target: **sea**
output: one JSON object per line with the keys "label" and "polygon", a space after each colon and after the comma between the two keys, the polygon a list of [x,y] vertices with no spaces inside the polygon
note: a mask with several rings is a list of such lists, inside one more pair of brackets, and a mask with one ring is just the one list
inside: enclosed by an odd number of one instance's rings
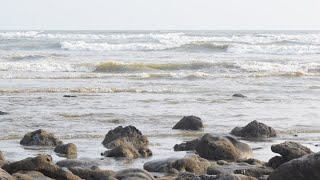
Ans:
{"label": "sea", "polygon": [[[23,147],[18,143],[26,133],[39,129],[44,129],[54,134],[66,143],[72,142],[78,146],[78,159],[98,162],[102,168],[116,170],[131,167],[141,168],[146,161],[174,157],[182,157],[191,152],[173,152],[173,145],[200,137],[207,132],[216,135],[228,135],[235,126],[244,126],[255,119],[274,128],[278,133],[278,137],[265,139],[252,139],[238,138],[243,142],[248,143],[253,149],[255,158],[265,161],[276,155],[270,150],[270,145],[288,141],[295,141],[301,143],[316,152],[320,150],[320,31],[0,31],[0,110],[10,114],[0,116],[0,149],[8,160],[14,161],[40,154],[51,154],[55,162],[66,158],[54,153],[51,147]],[[124,126],[133,125],[148,137],[153,154],[151,158],[128,160],[103,157],[99,154],[107,150],[101,143],[108,131],[120,125]],[[183,116],[194,115],[202,119],[205,127],[203,131],[193,131],[173,130],[172,128]],[[248,98],[232,97],[237,93],[241,93]]]}

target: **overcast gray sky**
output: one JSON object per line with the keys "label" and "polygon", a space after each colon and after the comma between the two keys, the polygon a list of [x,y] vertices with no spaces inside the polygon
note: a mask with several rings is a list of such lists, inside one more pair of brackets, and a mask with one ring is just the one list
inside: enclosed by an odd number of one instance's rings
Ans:
{"label": "overcast gray sky", "polygon": [[62,30],[66,29],[81,30],[164,30],[236,30],[263,30],[280,29],[284,30],[288,29],[311,30],[320,29],[320,0],[0,0],[0,29],[5,30],[9,29],[14,30],[28,30],[33,29],[38,30],[55,29]]}

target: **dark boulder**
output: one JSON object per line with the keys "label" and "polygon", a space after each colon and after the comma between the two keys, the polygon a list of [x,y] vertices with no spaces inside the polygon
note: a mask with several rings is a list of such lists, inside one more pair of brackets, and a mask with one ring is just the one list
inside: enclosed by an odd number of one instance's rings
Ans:
{"label": "dark boulder", "polygon": [[231,132],[232,135],[243,137],[251,137],[255,138],[264,137],[276,137],[276,132],[273,128],[266,125],[255,120],[255,121],[250,122],[249,124],[244,127],[238,127],[234,128]]}
{"label": "dark boulder", "polygon": [[280,156],[275,156],[273,157],[268,161],[267,166],[272,167],[274,169],[278,168],[281,164],[285,163],[284,159]]}
{"label": "dark boulder", "polygon": [[67,98],[74,97],[78,97],[74,95],[65,95],[62,97],[69,97]]}
{"label": "dark boulder", "polygon": [[70,155],[74,155],[77,154],[77,147],[76,145],[72,143],[67,143],[69,144],[59,144],[55,147],[54,152],[62,154]]}
{"label": "dark boulder", "polygon": [[0,115],[5,115],[9,114],[9,113],[1,111],[0,110]]}
{"label": "dark boulder", "polygon": [[146,136],[142,135],[142,134],[136,127],[132,126],[127,126],[123,128],[122,126],[118,126],[118,127],[114,129],[109,131],[106,135],[102,143],[105,147],[110,148],[114,148],[122,144],[126,144],[130,143],[137,149],[141,149],[139,148],[143,147],[147,146],[149,142]]}
{"label": "dark boulder", "polygon": [[196,139],[189,141],[184,142],[186,143],[176,144],[174,147],[174,151],[194,151],[196,146],[200,140],[198,137],[197,139]]}
{"label": "dark boulder", "polygon": [[48,146],[55,146],[59,144],[62,144],[62,141],[55,137],[54,134],[46,132],[45,130],[40,129],[26,134],[20,142],[21,145],[32,146],[30,145]]}
{"label": "dark boulder", "polygon": [[202,130],[204,126],[203,127],[203,123],[202,121],[199,117],[195,116],[185,116],[172,128],[174,129],[191,130]]}
{"label": "dark boulder", "polygon": [[65,180],[80,180],[80,178],[72,173],[68,171],[65,171],[60,167],[56,165],[52,162],[52,157],[48,155],[39,155],[39,156],[32,158],[27,158],[23,160],[14,162],[3,166],[2,168],[6,171],[11,174],[16,173],[20,171],[37,171],[42,173],[46,176],[51,178]]}
{"label": "dark boulder", "polygon": [[155,179],[151,174],[146,171],[142,169],[137,169],[133,168],[131,169],[127,169],[116,172],[116,176],[115,174],[116,179],[121,180],[155,180]]}
{"label": "dark boulder", "polygon": [[271,180],[316,180],[320,179],[320,152],[312,154],[311,154],[295,159],[292,160],[281,165],[270,175],[268,179]]}
{"label": "dark boulder", "polygon": [[211,160],[223,160],[234,161],[242,159],[247,159],[252,158],[253,154],[252,150],[248,145],[228,136],[213,136],[210,134],[205,134],[197,145],[196,148],[197,153],[202,157]]}
{"label": "dark boulder", "polygon": [[313,153],[310,149],[298,143],[290,141],[286,141],[286,142],[280,144],[274,145],[271,146],[271,150],[276,153],[279,153],[282,157],[285,162],[289,161],[293,159],[301,157],[305,155]]}

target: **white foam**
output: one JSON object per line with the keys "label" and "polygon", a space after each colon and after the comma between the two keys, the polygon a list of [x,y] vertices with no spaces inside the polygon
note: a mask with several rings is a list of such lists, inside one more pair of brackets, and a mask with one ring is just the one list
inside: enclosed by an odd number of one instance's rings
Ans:
{"label": "white foam", "polygon": [[287,55],[294,54],[292,55],[305,54],[320,54],[320,46],[316,45],[273,45],[275,44],[267,45],[257,45],[237,44],[233,44],[228,47],[227,51],[233,53],[245,53],[264,54],[270,54]]}

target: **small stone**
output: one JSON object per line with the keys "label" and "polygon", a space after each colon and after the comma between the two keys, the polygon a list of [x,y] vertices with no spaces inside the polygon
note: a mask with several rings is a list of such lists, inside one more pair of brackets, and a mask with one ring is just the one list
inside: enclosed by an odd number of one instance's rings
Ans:
{"label": "small stone", "polygon": [[237,93],[233,95],[233,97],[246,98],[248,97],[242,94]]}
{"label": "small stone", "polygon": [[62,154],[71,155],[77,154],[77,147],[76,145],[72,143],[67,143],[69,144],[60,144],[55,147],[54,152]]}
{"label": "small stone", "polygon": [[74,95],[65,95],[62,97],[68,97],[69,98],[74,97],[78,97]]}

